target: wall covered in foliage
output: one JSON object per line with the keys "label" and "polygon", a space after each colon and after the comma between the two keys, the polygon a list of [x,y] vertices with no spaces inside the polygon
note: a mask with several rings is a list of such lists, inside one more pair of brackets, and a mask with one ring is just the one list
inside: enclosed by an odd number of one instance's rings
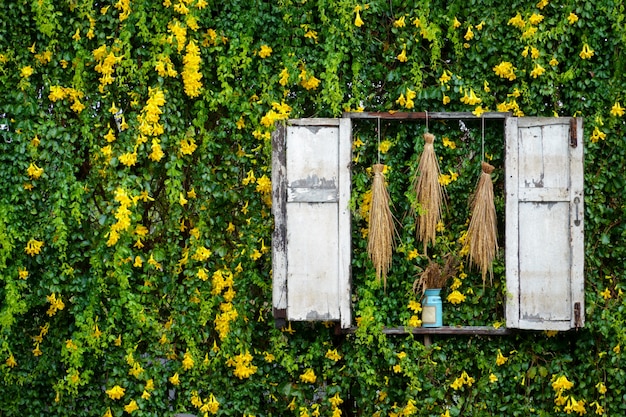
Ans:
{"label": "wall covered in foliage", "polygon": [[[279,0],[275,1],[155,0],[17,0],[0,2],[0,414],[4,416],[160,416],[177,413],[240,416],[311,416],[626,415],[625,305],[626,215],[625,200],[626,12],[621,1],[576,2],[556,0],[498,2],[490,0],[428,1]],[[416,240],[407,191],[425,127],[422,123],[383,123],[380,146],[373,122],[355,121],[353,179],[353,309],[357,331],[349,335],[335,336],[333,323],[290,323],[283,329],[274,328],[271,296],[271,133],[276,123],[296,117],[340,117],[343,111],[504,111],[519,116],[583,116],[585,121],[586,328],[566,333],[525,332],[507,336],[452,336],[436,338],[428,348],[418,336],[382,334],[383,326],[419,326],[419,299],[411,287],[429,260]],[[494,281],[483,287],[480,273],[471,269],[462,254],[470,196],[479,174],[482,133],[478,117],[463,122],[432,123],[448,201],[436,243],[427,254],[436,260],[451,252],[463,259],[444,294],[445,324],[501,326],[506,293],[502,250],[494,265]],[[388,169],[389,188],[401,229],[385,292],[365,255],[370,167],[379,156]],[[502,164],[502,126],[488,121],[485,131],[485,154],[495,167],[496,208],[503,222]]]}

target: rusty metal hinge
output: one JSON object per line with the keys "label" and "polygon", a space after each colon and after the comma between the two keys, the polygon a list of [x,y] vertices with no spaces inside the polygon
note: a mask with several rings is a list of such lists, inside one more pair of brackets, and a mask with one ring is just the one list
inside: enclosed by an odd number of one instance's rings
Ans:
{"label": "rusty metal hinge", "polygon": [[576,148],[578,143],[577,130],[577,119],[575,118],[571,118],[570,121],[570,146]]}
{"label": "rusty metal hinge", "polygon": [[574,310],[575,328],[577,329],[582,327],[581,310],[581,306],[580,302],[576,302],[574,305]]}

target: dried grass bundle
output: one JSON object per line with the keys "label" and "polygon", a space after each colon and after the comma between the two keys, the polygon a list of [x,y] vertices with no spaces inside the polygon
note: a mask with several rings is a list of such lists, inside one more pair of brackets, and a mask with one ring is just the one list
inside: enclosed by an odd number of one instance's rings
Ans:
{"label": "dried grass bundle", "polygon": [[373,169],[374,177],[372,187],[372,196],[369,217],[369,226],[367,251],[376,271],[376,276],[377,280],[383,279],[384,287],[386,290],[386,277],[391,264],[394,244],[393,237],[395,230],[394,222],[390,207],[390,197],[385,182],[385,178],[383,172],[384,164],[374,164]]}
{"label": "dried grass bundle", "polygon": [[424,254],[426,254],[428,242],[435,244],[436,228],[441,218],[442,206],[444,199],[443,189],[439,182],[440,170],[437,157],[435,153],[433,143],[435,138],[433,134],[429,133],[423,135],[425,142],[424,148],[420,158],[417,171],[412,182],[412,187],[416,197],[416,201],[420,206],[421,210],[418,214],[416,231],[418,240],[424,244]]}
{"label": "dried grass bundle", "polygon": [[492,263],[496,255],[498,249],[497,234],[497,221],[494,200],[493,186],[491,174],[494,170],[493,166],[483,161],[482,166],[482,171],[471,205],[472,216],[470,222],[468,230],[468,240],[470,265],[477,265],[482,272],[483,286],[485,285],[487,272],[489,272],[491,283],[493,278]]}
{"label": "dried grass bundle", "polygon": [[422,293],[427,289],[440,289],[445,287],[446,283],[451,277],[455,275],[458,265],[458,260],[450,254],[448,254],[444,257],[445,261],[443,271],[437,262],[430,260],[428,265],[424,271],[420,274],[419,278],[414,281],[413,290],[416,293],[420,292]]}

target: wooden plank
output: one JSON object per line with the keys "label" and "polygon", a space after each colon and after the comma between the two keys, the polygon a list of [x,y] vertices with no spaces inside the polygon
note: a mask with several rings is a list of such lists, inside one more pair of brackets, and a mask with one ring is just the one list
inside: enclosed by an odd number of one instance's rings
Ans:
{"label": "wooden plank", "polygon": [[519,250],[518,231],[519,227],[518,202],[519,196],[518,137],[518,118],[507,118],[505,122],[505,189],[506,193],[505,222],[506,231],[505,236],[505,262],[507,297],[505,311],[506,327],[519,328],[519,267],[518,256]]}
{"label": "wooden plank", "polygon": [[339,126],[339,119],[335,118],[302,118],[300,119],[289,119],[287,124],[291,126]]}
{"label": "wooden plank", "polygon": [[287,238],[286,215],[287,188],[286,161],[286,151],[285,147],[286,139],[286,129],[284,125],[278,125],[272,135],[272,208],[274,219],[274,229],[272,239],[272,279],[273,283],[272,300],[275,317],[280,318],[285,318],[287,305]]}
{"label": "wooden plank", "polygon": [[352,255],[351,232],[351,214],[350,210],[351,186],[352,138],[352,119],[344,118],[340,120],[339,137],[339,179],[338,183],[339,187],[339,203],[338,231],[339,247],[338,284],[340,319],[340,324],[343,329],[351,326],[352,289],[351,286],[351,267]]}
{"label": "wooden plank", "polygon": [[570,227],[571,231],[571,248],[572,252],[571,267],[572,272],[571,279],[571,300],[574,305],[578,303],[580,312],[579,321],[576,323],[576,317],[572,317],[571,327],[580,327],[584,326],[585,320],[584,285],[585,281],[584,276],[584,194],[584,165],[583,134],[583,122],[582,118],[577,118],[575,123],[576,137],[579,138],[575,147],[570,146],[570,163],[571,181],[570,183],[571,195]]}
{"label": "wooden plank", "polygon": [[287,208],[288,270],[287,278],[288,294],[288,304],[287,309],[288,319],[298,321],[329,320],[339,320],[338,269],[339,265],[338,252],[338,209],[337,204],[329,203],[289,203]]}
{"label": "wooden plank", "polygon": [[535,127],[542,127],[554,125],[566,125],[570,123],[570,118],[560,117],[522,117],[518,119],[518,125],[520,128]]}
{"label": "wooden plank", "polygon": [[[422,327],[386,327],[382,329],[382,334],[393,335],[419,334],[428,335],[479,335],[496,336],[513,334],[513,330],[508,328],[501,327],[497,328],[490,326],[443,326],[441,327],[430,328]],[[358,327],[351,327],[342,330],[342,333],[355,333]]]}
{"label": "wooden plank", "polygon": [[[439,119],[481,119],[470,112],[389,112],[345,112],[342,117],[356,119],[373,119],[396,120],[402,120],[425,119],[427,117],[434,120]],[[482,118],[487,119],[505,119],[510,116],[510,113],[496,112],[486,112],[481,115]]]}

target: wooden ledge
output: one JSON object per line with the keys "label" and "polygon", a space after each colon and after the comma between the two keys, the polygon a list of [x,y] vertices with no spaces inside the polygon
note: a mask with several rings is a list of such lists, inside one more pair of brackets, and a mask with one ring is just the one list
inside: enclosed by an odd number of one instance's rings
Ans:
{"label": "wooden ledge", "polygon": [[433,120],[440,119],[455,119],[453,120],[469,119],[480,120],[481,118],[488,119],[498,119],[503,120],[512,115],[508,112],[485,112],[479,118],[470,112],[399,112],[344,112],[342,117],[354,119],[373,119],[396,120],[427,119],[426,118]]}
{"label": "wooden ledge", "polygon": [[[491,326],[443,326],[441,327],[387,327],[383,328],[382,333],[392,335],[414,334],[431,335],[480,335],[497,336],[514,334],[512,329],[502,327],[498,328]],[[355,327],[344,329],[338,329],[341,333],[346,334],[355,333],[358,328]]]}

